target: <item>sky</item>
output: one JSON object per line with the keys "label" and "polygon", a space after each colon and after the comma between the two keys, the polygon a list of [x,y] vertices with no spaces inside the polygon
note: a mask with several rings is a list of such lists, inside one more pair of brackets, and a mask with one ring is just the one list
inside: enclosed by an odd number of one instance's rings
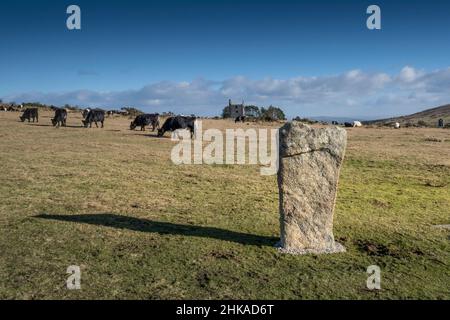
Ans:
{"label": "sky", "polygon": [[[262,106],[280,106],[289,117],[320,116],[353,117],[368,119],[413,113],[428,108],[450,103],[450,1],[409,1],[319,0],[313,1],[269,0],[160,0],[156,1],[92,0],[41,0],[2,0],[0,4],[0,98],[5,101],[20,103],[36,101],[56,105],[70,104],[85,107],[101,107],[110,109],[131,106],[150,112],[171,112],[202,115],[218,115],[229,100]],[[81,10],[81,30],[69,30],[66,26],[67,6],[77,4]],[[366,25],[368,5],[377,4],[381,10],[381,30],[369,30]]]}

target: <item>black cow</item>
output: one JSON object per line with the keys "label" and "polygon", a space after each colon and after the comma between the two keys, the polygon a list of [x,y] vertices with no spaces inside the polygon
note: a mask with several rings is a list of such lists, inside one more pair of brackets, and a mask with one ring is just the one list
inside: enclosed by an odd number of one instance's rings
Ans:
{"label": "black cow", "polygon": [[92,109],[87,108],[82,111],[82,115],[83,119],[87,119],[86,118],[88,114],[91,110]]}
{"label": "black cow", "polygon": [[194,133],[194,129],[195,125],[196,117],[176,116],[174,117],[169,117],[164,123],[162,127],[163,128],[158,129],[158,137],[159,137],[163,136],[166,131],[174,131],[180,129],[187,129],[189,130],[191,134],[191,138],[193,137]]}
{"label": "black cow", "polygon": [[38,108],[27,108],[20,117],[20,119],[23,123],[27,118],[28,122],[30,122],[30,119],[33,119],[33,122],[38,122]]}
{"label": "black cow", "polygon": [[239,116],[235,118],[235,123],[240,122],[245,122],[246,118],[245,116]]}
{"label": "black cow", "polygon": [[54,118],[51,119],[53,126],[59,127],[61,125],[65,127],[66,126],[67,114],[67,110],[63,108],[55,108],[55,114]]}
{"label": "black cow", "polygon": [[353,127],[353,123],[345,122],[344,125],[346,127]]}
{"label": "black cow", "polygon": [[159,124],[160,126],[159,119],[159,114],[142,114],[142,115],[135,116],[137,117],[130,124],[130,130],[134,130],[137,126],[141,126],[141,131],[145,131],[145,126],[152,125],[152,131],[155,131],[155,129],[159,129]]}
{"label": "black cow", "polygon": [[92,125],[92,123],[93,121],[98,129],[98,125],[97,122],[100,122],[101,124],[101,128],[105,127],[104,126],[105,111],[100,109],[93,109],[88,112],[84,120],[82,120],[83,123],[85,128],[90,127],[91,129]]}

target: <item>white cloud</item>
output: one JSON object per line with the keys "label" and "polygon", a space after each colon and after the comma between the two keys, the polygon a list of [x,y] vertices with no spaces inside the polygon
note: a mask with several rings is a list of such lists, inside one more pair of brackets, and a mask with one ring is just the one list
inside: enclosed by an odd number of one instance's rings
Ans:
{"label": "white cloud", "polygon": [[298,77],[287,79],[276,79],[269,77],[255,80],[240,76],[220,81],[213,81],[201,78],[188,82],[160,82],[151,84],[135,90],[100,92],[89,90],[79,90],[61,93],[43,93],[35,92],[3,97],[5,101],[39,101],[43,103],[59,105],[68,104],[84,106],[97,106],[107,108],[119,108],[125,106],[134,106],[150,111],[168,111],[209,115],[218,115],[230,98],[234,101],[265,106],[272,104],[282,107],[289,116],[329,115],[334,116],[362,116],[393,115],[414,112],[429,107],[450,102],[450,68],[435,70],[430,72],[420,71],[407,65],[396,75],[389,75],[385,73],[367,73],[360,70],[351,70],[341,74],[316,77]]}
{"label": "white cloud", "polygon": [[408,66],[405,66],[400,72],[399,76],[399,80],[408,83],[410,83],[416,80],[420,75],[420,73],[412,67]]}

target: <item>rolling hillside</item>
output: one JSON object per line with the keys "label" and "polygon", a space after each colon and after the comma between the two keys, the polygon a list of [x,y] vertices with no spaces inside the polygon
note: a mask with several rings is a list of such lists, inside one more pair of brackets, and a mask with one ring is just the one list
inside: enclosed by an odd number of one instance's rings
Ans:
{"label": "rolling hillside", "polygon": [[365,121],[366,124],[386,124],[395,122],[399,122],[401,124],[408,124],[416,125],[420,121],[424,121],[427,125],[436,127],[439,119],[444,119],[444,123],[445,125],[450,123],[450,104],[442,106],[425,110],[420,112],[409,115],[403,116],[384,119],[375,120],[371,121]]}

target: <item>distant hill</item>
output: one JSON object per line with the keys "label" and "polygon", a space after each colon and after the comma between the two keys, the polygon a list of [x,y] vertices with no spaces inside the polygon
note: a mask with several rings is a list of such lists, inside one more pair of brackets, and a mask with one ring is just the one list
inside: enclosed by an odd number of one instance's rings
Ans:
{"label": "distant hill", "polygon": [[391,123],[398,122],[403,125],[408,124],[413,125],[417,125],[419,121],[423,121],[428,125],[433,127],[437,125],[439,119],[443,119],[445,124],[450,124],[450,104],[426,110],[420,112],[409,115],[390,118],[368,121],[364,121],[365,124],[387,124]]}

